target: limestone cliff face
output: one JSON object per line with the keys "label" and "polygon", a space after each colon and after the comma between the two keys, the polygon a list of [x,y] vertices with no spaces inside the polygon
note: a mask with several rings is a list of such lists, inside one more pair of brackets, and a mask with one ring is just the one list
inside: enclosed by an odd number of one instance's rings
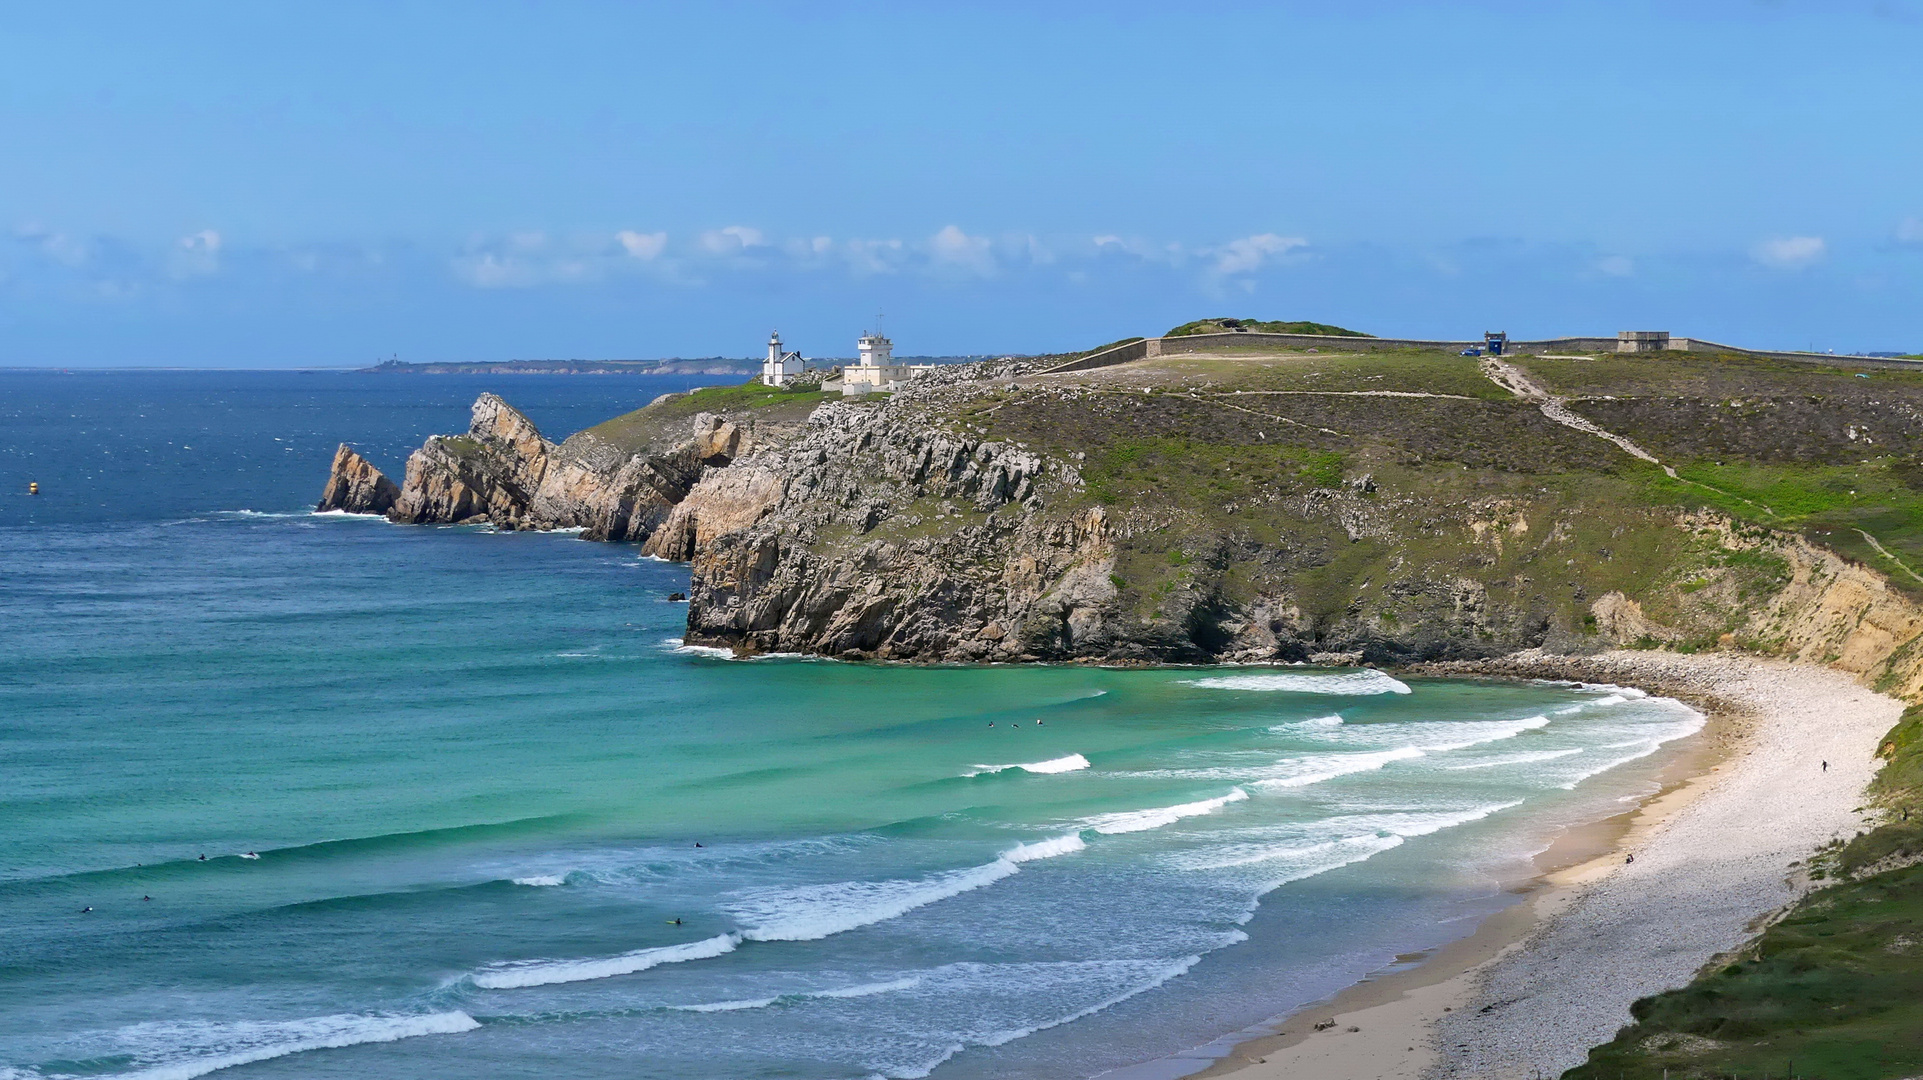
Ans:
{"label": "limestone cliff face", "polygon": [[350,513],[386,514],[400,497],[400,489],[377,469],[343,442],[338,448],[333,462],[329,480],[316,507],[317,511],[342,511]]}

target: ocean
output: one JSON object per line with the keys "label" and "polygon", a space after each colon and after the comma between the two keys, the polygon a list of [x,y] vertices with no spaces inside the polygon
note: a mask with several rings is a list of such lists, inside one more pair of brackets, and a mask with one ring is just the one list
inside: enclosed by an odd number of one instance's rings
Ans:
{"label": "ocean", "polygon": [[1702,726],[1686,706],[1623,688],[1402,679],[1367,668],[883,667],[778,656],[741,662],[680,643],[687,572],[625,545],[312,513],[336,442],[350,441],[391,475],[427,434],[462,430],[476,393],[499,391],[554,438],[713,377],[419,377],[267,372],[13,373],[0,381],[0,1078],[185,1077],[1074,1078],[1169,1055],[1307,1004],[1407,955],[1468,934],[1562,826],[1613,812],[1651,789],[1661,750]]}

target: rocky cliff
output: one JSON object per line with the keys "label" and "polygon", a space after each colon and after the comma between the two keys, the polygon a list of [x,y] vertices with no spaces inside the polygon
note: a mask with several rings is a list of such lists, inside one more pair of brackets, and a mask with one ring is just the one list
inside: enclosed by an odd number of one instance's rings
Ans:
{"label": "rocky cliff", "polygon": [[318,511],[339,511],[361,514],[386,514],[400,497],[400,489],[388,478],[346,444],[341,444],[337,450],[326,487],[316,507]]}
{"label": "rocky cliff", "polygon": [[[1738,646],[1841,664],[1875,679],[1923,691],[1916,655],[1923,613],[1886,575],[1790,529],[1768,527],[1722,511],[1634,444],[1572,411],[1579,406],[1538,387],[1522,393],[1455,357],[1281,358],[1273,365],[1168,359],[1060,378],[978,365],[946,371],[890,398],[835,402],[763,388],[724,388],[665,401],[554,445],[500,398],[482,396],[467,434],[432,438],[413,456],[388,516],[403,522],[487,521],[501,528],[581,528],[589,538],[640,541],[648,553],[692,564],[688,639],[740,649],[925,661],[1100,660],[1118,662],[1301,660],[1388,662],[1485,657],[1532,647],[1577,651],[1636,641],[1688,648]],[[377,489],[378,474],[344,449],[329,495]]]}

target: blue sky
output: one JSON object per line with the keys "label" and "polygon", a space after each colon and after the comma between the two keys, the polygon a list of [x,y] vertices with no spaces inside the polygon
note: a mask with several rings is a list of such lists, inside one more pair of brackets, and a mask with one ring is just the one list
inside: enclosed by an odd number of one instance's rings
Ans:
{"label": "blue sky", "polygon": [[1213,314],[1331,321],[1385,335],[1465,337],[1496,328],[1527,336],[1650,328],[1755,346],[1923,350],[1923,3],[1190,3],[356,4],[0,4],[0,365],[335,365],[367,361],[751,354],[773,326],[807,355],[843,355],[879,309],[902,353],[1033,352],[1077,348]]}

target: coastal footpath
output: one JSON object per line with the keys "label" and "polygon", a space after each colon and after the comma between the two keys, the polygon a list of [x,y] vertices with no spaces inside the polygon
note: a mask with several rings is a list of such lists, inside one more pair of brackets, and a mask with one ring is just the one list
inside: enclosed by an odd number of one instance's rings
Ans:
{"label": "coastal footpath", "polygon": [[[501,398],[483,396],[467,433],[428,439],[397,486],[343,446],[321,506],[413,523],[580,530],[590,539],[629,541],[692,567],[687,640],[747,653],[781,651],[896,661],[1278,662],[1485,665],[1520,653],[1570,659],[1618,648],[1773,657],[1822,668],[1904,701],[1923,700],[1923,575],[1923,380],[1911,373],[1690,354],[1495,359],[1394,348],[1350,353],[1204,344],[1191,351],[1082,371],[1068,358],[959,365],[927,374],[895,394],[840,401],[811,388],[725,387],[672,396],[554,444]],[[1591,1023],[1555,1029],[1562,1048],[1530,1064],[1563,1067],[1626,1020],[1629,999],[1674,984],[1732,942],[1726,919],[1613,999],[1591,996]],[[1708,1069],[1736,1043],[1690,1032],[1612,1058],[1618,1072]],[[1894,719],[1872,709],[1837,757],[1860,787],[1875,754],[1900,758],[1909,742],[1878,743]],[[1895,873],[1917,844],[1900,820],[1877,817],[1878,873]],[[1723,889],[1751,917],[1786,902],[1792,893]],[[1522,1058],[1460,1059],[1458,1075],[1503,1075]],[[1827,839],[1832,820],[1786,831],[1789,847]],[[1749,863],[1751,876],[1787,873],[1773,849]],[[1904,794],[1888,788],[1863,807],[1896,809]],[[1871,865],[1849,857],[1834,872],[1851,878]]]}

